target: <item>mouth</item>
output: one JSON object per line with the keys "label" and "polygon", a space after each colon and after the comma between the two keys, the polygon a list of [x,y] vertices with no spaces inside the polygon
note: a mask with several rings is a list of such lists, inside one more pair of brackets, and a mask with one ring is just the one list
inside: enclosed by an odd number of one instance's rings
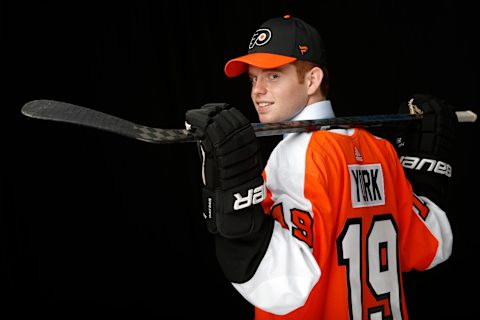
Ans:
{"label": "mouth", "polygon": [[263,113],[269,110],[269,108],[274,104],[270,102],[258,102],[256,103],[257,107],[257,112],[262,113]]}

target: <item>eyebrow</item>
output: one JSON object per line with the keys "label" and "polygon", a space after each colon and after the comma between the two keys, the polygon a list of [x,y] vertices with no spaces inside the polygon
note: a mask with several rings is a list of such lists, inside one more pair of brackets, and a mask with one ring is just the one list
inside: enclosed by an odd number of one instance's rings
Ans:
{"label": "eyebrow", "polygon": [[[262,73],[275,72],[283,73],[282,72],[284,71],[280,68],[282,67],[276,67],[278,68],[266,69],[258,68],[262,70]],[[248,76],[255,76],[249,72],[248,71]]]}

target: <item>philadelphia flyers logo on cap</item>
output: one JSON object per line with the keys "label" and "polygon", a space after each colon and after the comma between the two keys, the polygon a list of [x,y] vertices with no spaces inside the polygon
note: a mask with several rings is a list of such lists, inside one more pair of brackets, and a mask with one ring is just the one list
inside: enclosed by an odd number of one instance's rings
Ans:
{"label": "philadelphia flyers logo on cap", "polygon": [[300,45],[298,46],[300,51],[302,55],[304,55],[308,52],[309,48],[309,47],[305,45],[301,46],[303,45]]}
{"label": "philadelphia flyers logo on cap", "polygon": [[262,46],[269,42],[271,38],[271,32],[270,30],[265,28],[261,28],[256,31],[252,37],[252,38],[249,45],[249,50],[256,46]]}

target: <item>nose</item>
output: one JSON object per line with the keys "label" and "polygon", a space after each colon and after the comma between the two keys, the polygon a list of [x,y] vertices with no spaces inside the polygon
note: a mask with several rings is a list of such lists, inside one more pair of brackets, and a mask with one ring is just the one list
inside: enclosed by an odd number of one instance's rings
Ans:
{"label": "nose", "polygon": [[267,90],[267,88],[264,82],[261,78],[258,78],[252,85],[252,94],[265,94]]}

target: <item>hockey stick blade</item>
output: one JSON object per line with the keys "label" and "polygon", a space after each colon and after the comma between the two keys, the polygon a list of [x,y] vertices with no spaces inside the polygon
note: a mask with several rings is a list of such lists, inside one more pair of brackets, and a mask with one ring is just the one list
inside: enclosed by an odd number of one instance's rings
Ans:
{"label": "hockey stick blade", "polygon": [[[163,129],[137,124],[127,120],[89,108],[64,102],[52,100],[34,100],[25,104],[21,110],[22,114],[31,118],[62,122],[94,128],[146,142],[160,144],[191,142],[195,142],[199,139],[186,129]],[[298,132],[305,132],[328,129],[333,126],[345,128],[362,127],[373,127],[418,120],[423,116],[419,114],[389,114],[385,115],[373,115],[342,117],[315,120],[289,121],[273,123],[251,123],[257,137],[276,135]],[[457,111],[458,122],[476,122],[476,114],[471,111]]]}
{"label": "hockey stick blade", "polygon": [[93,128],[109,132],[142,141],[159,144],[189,142],[196,141],[195,137],[185,129],[164,129],[151,127],[137,124],[121,118],[92,109],[68,103],[51,100],[34,100],[27,103],[22,107],[21,112],[26,116],[37,119],[48,120],[69,123]]}

